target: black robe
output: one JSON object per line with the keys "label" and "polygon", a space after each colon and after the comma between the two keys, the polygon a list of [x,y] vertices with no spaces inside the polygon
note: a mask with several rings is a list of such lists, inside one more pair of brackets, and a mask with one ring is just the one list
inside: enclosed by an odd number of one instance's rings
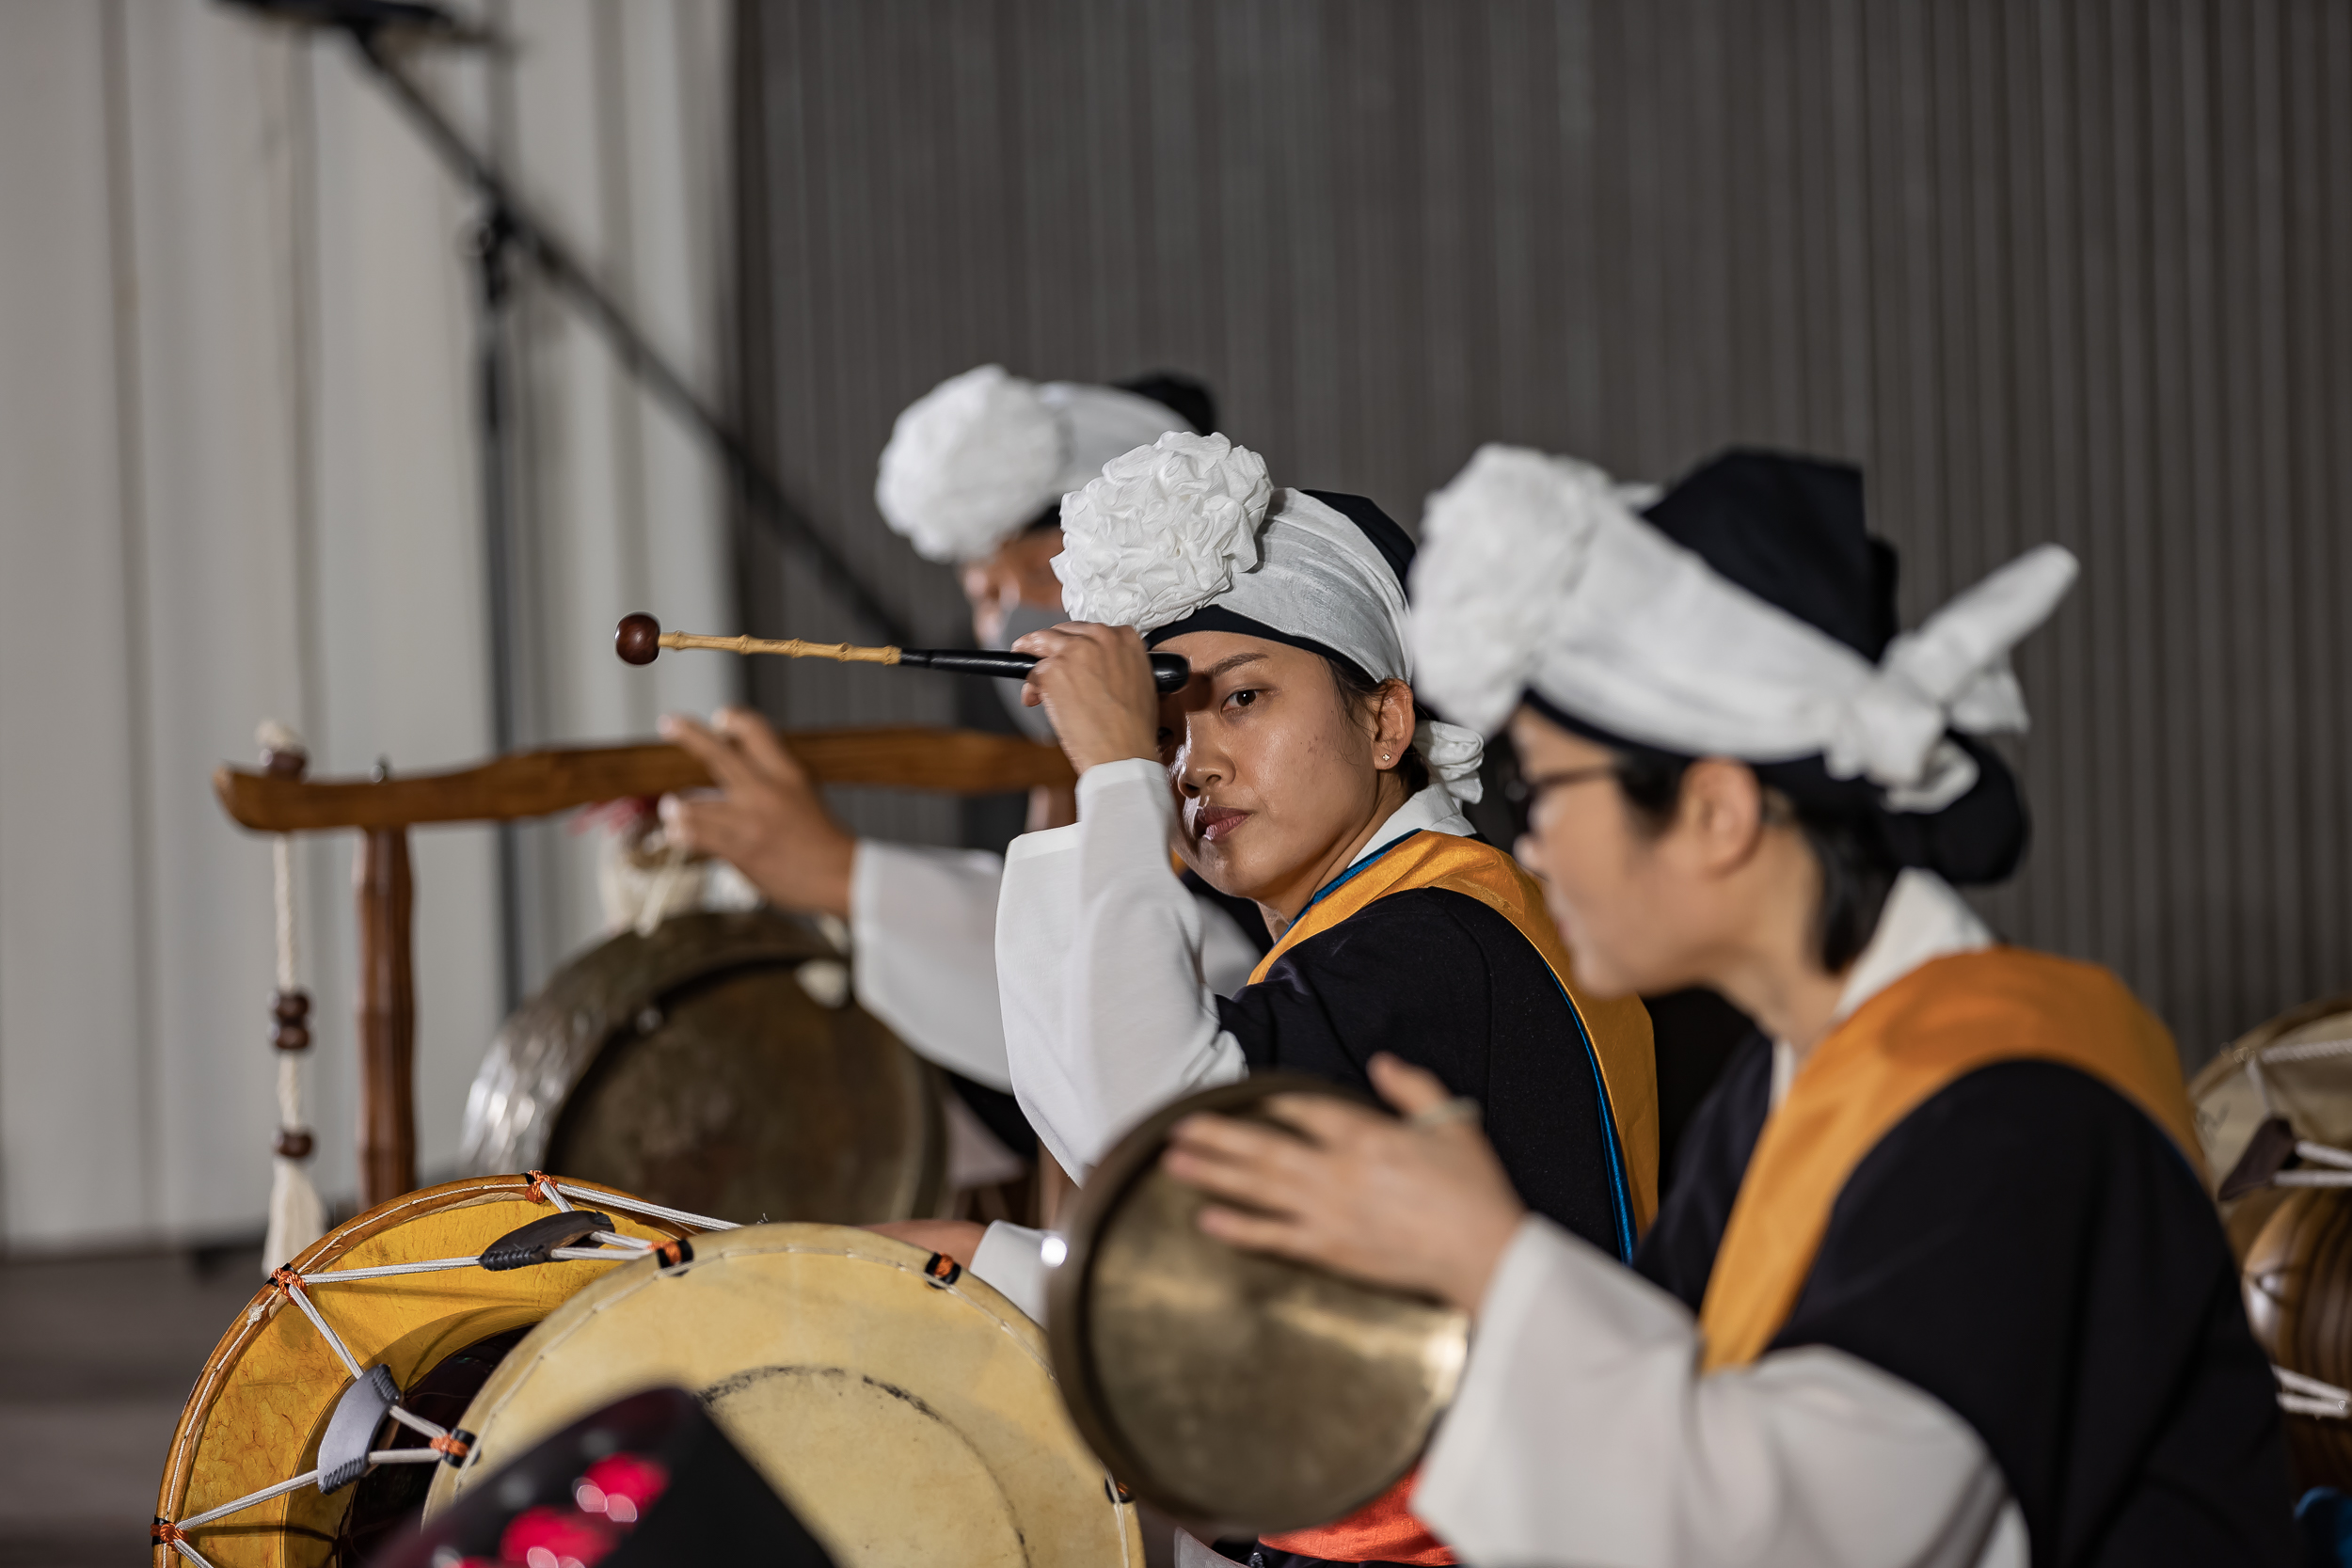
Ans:
{"label": "black robe", "polygon": [[1218,1003],[1221,1026],[1233,1035],[1253,1071],[1292,1070],[1355,1086],[1374,1097],[1365,1064],[1383,1050],[1433,1072],[1454,1093],[1479,1101],[1486,1132],[1524,1202],[1594,1244],[1619,1257],[1630,1257],[1629,1211],[1595,1056],[1581,1022],[1543,956],[1500,911],[1465,893],[1424,887],[1391,892],[1281,954],[1261,981]]}
{"label": "black robe", "polygon": [[[1797,1305],[1770,1349],[1833,1346],[1898,1376],[1957,1412],[1981,1437],[2025,1517],[2036,1568],[2147,1568],[2151,1565],[2286,1564],[2296,1559],[2283,1435],[2267,1363],[2247,1328],[2234,1264],[2205,1191],[2165,1132],[2119,1093],[2072,1067],[2015,1061],[1975,1070],[1926,1100],[1867,1153],[1842,1188]],[[1770,1044],[1759,1034],[1740,1052],[1684,1134],[1667,1197],[1635,1260],[1638,1271],[1697,1310],[1740,1184],[1767,1117],[1772,1067]]]}
{"label": "black robe", "polygon": [[[1543,957],[1502,913],[1475,898],[1445,889],[1413,888],[1390,893],[1281,955],[1260,982],[1219,1003],[1221,1026],[1232,1033],[1253,1070],[1293,1070],[1356,1086],[1373,1097],[1366,1066],[1374,1053],[1388,1051],[1438,1075],[1453,1092],[1480,1101],[1484,1129],[1524,1202],[1599,1248],[1624,1258],[1632,1245],[1611,1195],[1618,1165],[1603,1107],[1597,1066],[1581,1022]],[[1219,1542],[1221,1555],[1265,1568],[1326,1568],[1323,1560],[1241,1542]]]}

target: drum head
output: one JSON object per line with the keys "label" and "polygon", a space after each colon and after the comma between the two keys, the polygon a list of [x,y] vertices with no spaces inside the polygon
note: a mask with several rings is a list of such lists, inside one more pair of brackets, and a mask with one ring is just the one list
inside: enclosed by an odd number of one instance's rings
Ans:
{"label": "drum head", "polygon": [[925,1275],[930,1254],[869,1232],[824,1226],[771,1224],[696,1240],[692,1262],[665,1271],[631,1266],[592,1285],[553,1313],[508,1356],[464,1418],[478,1441],[463,1470],[437,1470],[428,1516],[548,1433],[627,1391],[666,1383],[691,1389],[844,1568],[950,1561],[972,1568],[1094,1568],[1142,1562],[1135,1506],[1121,1501],[1061,1409],[1041,1331],[1016,1308],[967,1272],[946,1285]]}
{"label": "drum head", "polygon": [[[266,1285],[226,1334],[199,1374],[173,1438],[159,1493],[156,1516],[177,1522],[301,1474],[316,1465],[320,1439],[351,1375],[315,1327],[279,1291]],[[460,1410],[513,1339],[580,1289],[623,1264],[564,1260],[494,1273],[476,1268],[314,1285],[310,1298],[364,1368],[382,1362],[418,1412],[437,1420],[450,1404]],[[300,1568],[358,1559],[413,1512],[429,1468],[388,1465],[330,1495],[307,1486],[190,1531],[190,1541],[215,1568]],[[477,1255],[500,1238],[552,1211],[529,1196],[524,1177],[470,1179],[409,1194],[348,1221],[302,1253],[291,1266],[300,1274]],[[616,1209],[605,1211],[620,1233],[660,1241],[689,1232],[687,1227],[639,1220]],[[155,1568],[180,1561],[170,1547],[156,1545]]]}
{"label": "drum head", "polygon": [[460,1160],[471,1171],[560,1168],[691,1212],[743,1218],[871,1223],[935,1214],[945,1196],[945,1134],[935,1074],[882,1024],[847,999],[846,971],[833,946],[809,924],[772,911],[677,915],[646,936],[625,932],[571,961],[503,1025],[469,1093]]}
{"label": "drum head", "polygon": [[1343,1093],[1321,1080],[1275,1073],[1208,1090],[1168,1107],[1125,1137],[1082,1188],[1069,1228],[1067,1259],[1051,1276],[1049,1317],[1056,1369],[1079,1427],[1118,1475],[1150,1502],[1225,1534],[1260,1533],[1328,1524],[1379,1497],[1411,1466],[1457,1386],[1468,1354],[1469,1320],[1460,1311],[1280,1259],[1237,1252],[1197,1229],[1201,1195],[1164,1175],[1158,1163],[1171,1127],[1197,1110],[1264,1119],[1263,1101],[1276,1093]]}
{"label": "drum head", "polygon": [[[2352,1149],[2352,996],[2335,996],[2301,1006],[2263,1023],[2225,1048],[2188,1085],[2210,1182],[2215,1191],[2245,1152],[2256,1128],[2272,1113],[2286,1117],[2298,1136]],[[2285,1196],[2280,1189],[2263,1189],[2221,1207],[2234,1255],[2244,1261],[2254,1239]]]}

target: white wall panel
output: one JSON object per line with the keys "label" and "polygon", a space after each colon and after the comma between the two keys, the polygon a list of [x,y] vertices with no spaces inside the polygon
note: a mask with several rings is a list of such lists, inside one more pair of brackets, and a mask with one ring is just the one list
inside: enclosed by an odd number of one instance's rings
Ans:
{"label": "white wall panel", "polygon": [[148,1221],[152,1138],[142,1089],[148,1075],[138,736],[143,701],[130,623],[136,557],[136,475],[123,472],[117,334],[133,330],[135,301],[125,289],[118,316],[117,216],[110,207],[109,20],[103,7],[19,4],[7,8],[9,46],[0,50],[0,1221],[8,1236],[82,1237],[100,1244]]}
{"label": "white wall panel", "polygon": [[[224,820],[208,789],[216,762],[250,759],[254,724],[274,716],[306,729],[318,773],[433,769],[479,759],[491,743],[485,581],[474,438],[469,192],[454,185],[340,41],[271,26],[222,6],[151,0],[0,4],[0,1246],[24,1247],[259,1228],[273,1115],[263,1022],[270,976],[268,850]],[[650,680],[611,658],[612,620],[642,603],[680,623],[717,620],[725,602],[723,499],[704,454],[618,377],[603,351],[523,280],[529,384],[539,401],[525,458],[533,560],[525,650],[533,742],[643,736],[661,701],[706,708],[728,689],[723,661],[668,660]],[[518,44],[495,81],[479,56],[427,60],[425,79],[474,124],[501,92],[537,134],[505,138],[526,185],[698,374],[716,361],[723,0],[625,6],[525,5],[503,15]],[[465,1091],[501,1010],[493,835],[453,828],[416,833],[419,1151],[427,1175],[452,1160]],[[317,1002],[313,1119],[323,1187],[348,1202],[354,1176],[352,841],[336,836],[302,847],[305,967]],[[595,928],[583,843],[548,831],[526,900],[536,914],[527,984]]]}

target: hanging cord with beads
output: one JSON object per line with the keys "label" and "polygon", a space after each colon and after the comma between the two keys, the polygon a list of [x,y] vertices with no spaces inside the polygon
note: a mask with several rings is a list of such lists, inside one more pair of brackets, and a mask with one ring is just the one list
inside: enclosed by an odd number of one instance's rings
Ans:
{"label": "hanging cord with beads", "polygon": [[[312,1037],[308,1024],[311,1000],[297,981],[292,837],[280,834],[273,842],[275,910],[276,990],[272,1000],[272,1041],[277,1068],[278,1131],[274,1147],[272,1191],[262,1262],[265,1275],[280,1267],[324,1235],[326,1214],[309,1167],[315,1141],[303,1117],[304,1069]],[[298,736],[287,726],[272,721],[260,726],[263,768],[274,776],[299,778],[307,769],[308,756]]]}

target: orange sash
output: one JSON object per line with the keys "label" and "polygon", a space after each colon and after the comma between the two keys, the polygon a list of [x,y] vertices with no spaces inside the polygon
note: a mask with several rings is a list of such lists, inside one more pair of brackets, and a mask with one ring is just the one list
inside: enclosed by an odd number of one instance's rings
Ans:
{"label": "orange sash", "polygon": [[1597,1002],[1581,994],[1574,981],[1570,958],[1544,904],[1542,889],[1509,854],[1486,843],[1424,830],[1367,860],[1325,888],[1254,968],[1250,983],[1262,982],[1276,961],[1294,946],[1327,930],[1389,893],[1435,887],[1474,897],[1501,913],[1542,956],[1575,1012],[1594,1053],[1632,1202],[1632,1231],[1637,1237],[1656,1212],[1660,1130],[1652,1030],[1646,1010],[1636,997]]}
{"label": "orange sash", "polygon": [[1793,1310],[1825,1233],[1834,1202],[1856,1166],[1906,1116],[1941,1089],[1979,1068],[2019,1059],[2058,1062],[2091,1075],[2124,1095],[2169,1132],[2194,1165],[2200,1163],[2192,1116],[2172,1037],[2113,974],[2100,967],[2015,948],[2001,947],[1933,959],[1869,999],[1821,1040],[1801,1067],[1785,1101],[1767,1121],[1736,1197],[1701,1305],[1705,1370],[1746,1365],[1761,1355]]}
{"label": "orange sash", "polygon": [[[1612,1156],[1621,1164],[1628,1235],[1638,1236],[1655,1213],[1660,1128],[1649,1015],[1636,998],[1597,1003],[1581,996],[1572,982],[1570,958],[1545,907],[1540,888],[1506,852],[1474,840],[1424,830],[1367,860],[1323,890],[1253,970],[1251,983],[1262,981],[1280,956],[1298,943],[1333,927],[1388,893],[1437,887],[1476,898],[1503,915],[1546,960],[1590,1043],[1615,1139]],[[1263,1544],[1277,1549],[1336,1561],[1449,1564],[1457,1560],[1408,1511],[1417,1470],[1358,1513],[1328,1526],[1263,1536]]]}

